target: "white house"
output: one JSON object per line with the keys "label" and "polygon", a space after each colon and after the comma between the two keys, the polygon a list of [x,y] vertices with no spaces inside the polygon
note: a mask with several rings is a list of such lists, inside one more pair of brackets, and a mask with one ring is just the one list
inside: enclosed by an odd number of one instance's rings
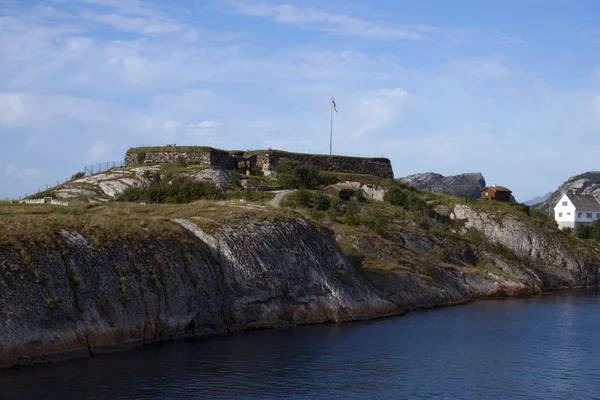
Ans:
{"label": "white house", "polygon": [[579,195],[568,193],[563,195],[554,208],[556,220],[560,229],[569,228],[576,228],[578,225],[583,224],[590,223],[600,218],[600,199],[592,195]]}

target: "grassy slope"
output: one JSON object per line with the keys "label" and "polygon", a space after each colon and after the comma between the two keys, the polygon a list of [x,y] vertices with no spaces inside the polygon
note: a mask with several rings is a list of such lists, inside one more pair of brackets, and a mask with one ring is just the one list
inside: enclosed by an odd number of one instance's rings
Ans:
{"label": "grassy slope", "polygon": [[[204,217],[216,222],[193,220],[205,229],[214,230],[221,224],[232,226],[258,220],[293,219],[300,215],[330,229],[337,234],[341,246],[347,253],[352,251],[351,237],[355,237],[366,243],[371,243],[371,249],[360,257],[365,257],[364,264],[373,270],[384,270],[408,268],[415,274],[420,274],[422,268],[430,274],[432,265],[441,268],[449,266],[470,271],[477,270],[478,261],[460,259],[460,255],[468,251],[496,253],[503,257],[511,258],[511,252],[498,246],[489,244],[481,236],[471,232],[463,236],[452,232],[450,227],[457,231],[461,229],[461,221],[438,220],[386,203],[370,202],[361,206],[359,222],[349,223],[343,214],[332,210],[325,212],[312,209],[274,209],[268,206],[254,208],[230,202],[243,197],[244,193],[228,192],[227,201],[217,202],[202,201],[181,205],[141,205],[130,203],[110,203],[99,205],[82,204],[66,207],[43,205],[26,205],[0,204],[0,245],[21,242],[42,243],[52,243],[58,230],[76,231],[97,241],[112,240],[121,238],[134,239],[151,235],[156,238],[178,236],[182,229],[171,220],[178,218]],[[474,209],[491,214],[498,222],[508,216],[528,222],[532,227],[556,236],[557,240],[581,242],[558,231],[545,216],[535,210],[499,202],[469,201],[469,206]],[[430,207],[443,206],[450,208],[465,201],[446,195],[417,190],[393,181],[365,175],[338,174],[340,180],[358,181],[364,184],[375,184],[389,187],[394,186],[417,193]],[[434,251],[424,254],[405,248],[399,238],[404,231],[420,237],[427,237],[435,242]],[[264,205],[272,197],[272,193],[265,193]],[[388,256],[381,258],[379,252],[391,248],[395,250],[384,251]],[[258,196],[254,204],[262,204]],[[164,165],[161,169],[176,168]]]}
{"label": "grassy slope", "polygon": [[123,238],[134,239],[151,235],[156,238],[167,237],[178,234],[180,228],[172,219],[179,218],[204,217],[229,226],[234,226],[260,220],[280,218],[292,218],[294,213],[288,210],[250,207],[223,202],[198,201],[193,203],[185,204],[142,205],[133,203],[112,203],[101,205],[76,205],[67,207],[44,205],[0,204],[0,245],[14,244],[18,242],[26,243],[49,244],[54,242],[56,233],[61,230],[76,231],[97,241],[112,240]]}

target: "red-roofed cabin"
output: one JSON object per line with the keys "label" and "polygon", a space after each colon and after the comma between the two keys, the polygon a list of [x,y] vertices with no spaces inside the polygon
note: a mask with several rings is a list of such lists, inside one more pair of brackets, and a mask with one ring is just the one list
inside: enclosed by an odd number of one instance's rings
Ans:
{"label": "red-roofed cabin", "polygon": [[480,190],[481,199],[486,200],[491,200],[507,202],[511,202],[511,190],[505,187],[501,186],[494,185],[490,186],[484,188]]}

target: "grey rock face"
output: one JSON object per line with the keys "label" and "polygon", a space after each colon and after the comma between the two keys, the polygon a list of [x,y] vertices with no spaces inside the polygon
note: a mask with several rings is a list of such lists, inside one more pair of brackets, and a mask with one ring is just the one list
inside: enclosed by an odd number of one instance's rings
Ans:
{"label": "grey rock face", "polygon": [[555,289],[563,287],[598,285],[600,281],[600,251],[596,250],[594,254],[585,258],[577,256],[588,252],[581,244],[573,243],[563,240],[562,234],[557,231],[545,232],[532,226],[509,215],[505,216],[500,222],[492,215],[476,212],[464,205],[456,205],[453,211],[452,219],[465,221],[464,229],[472,228],[483,234],[490,241],[501,245],[513,251],[516,257],[528,259],[531,265],[531,271],[543,281],[545,289]]}
{"label": "grey rock face", "polygon": [[575,194],[591,194],[600,197],[600,171],[592,171],[571,177],[566,181],[544,201],[536,206],[538,208],[547,213],[552,214],[554,213],[554,208],[563,195],[568,192],[575,192]]}
{"label": "grey rock face", "polygon": [[233,229],[226,227],[214,235],[201,233],[196,223],[180,219],[181,237],[160,241],[147,238],[137,243],[118,240],[98,245],[76,232],[61,231],[55,245],[44,249],[24,248],[21,252],[8,246],[0,246],[0,265],[3,276],[0,291],[0,367],[37,363],[60,358],[94,354],[111,349],[211,333],[263,327],[276,327],[362,319],[398,314],[398,308],[361,283],[355,271],[330,237],[306,221],[286,222],[257,222]]}
{"label": "grey rock face", "polygon": [[[452,218],[482,233],[488,240],[511,249],[517,257],[481,251],[459,238],[450,244],[433,234],[400,226],[385,239],[368,232],[343,230],[336,234],[302,219],[248,222],[235,227],[222,225],[203,216],[164,222],[180,225],[169,236],[159,239],[148,228],[136,240],[120,238],[97,242],[72,231],[61,231],[45,246],[0,244],[0,368],[96,354],[107,351],[161,341],[238,330],[357,320],[395,315],[414,309],[462,303],[487,296],[528,294],[565,287],[599,285],[600,252],[566,240],[559,232],[546,232],[507,216],[502,220],[459,204],[452,211]],[[360,267],[351,264],[341,252],[336,240],[368,256]]]}
{"label": "grey rock face", "polygon": [[422,190],[426,190],[434,192],[447,192],[455,196],[460,197],[468,196],[472,198],[480,198],[480,189],[486,186],[486,181],[481,173],[468,173],[450,176],[445,176],[436,173],[426,172],[407,176],[399,179],[400,181]]}

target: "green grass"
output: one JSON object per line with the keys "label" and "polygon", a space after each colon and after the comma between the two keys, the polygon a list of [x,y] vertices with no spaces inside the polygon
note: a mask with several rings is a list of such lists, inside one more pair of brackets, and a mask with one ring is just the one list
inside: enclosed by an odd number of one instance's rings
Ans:
{"label": "green grass", "polygon": [[389,178],[383,178],[372,175],[334,172],[338,179],[338,180],[342,182],[347,181],[354,182],[358,182],[364,185],[371,185],[380,186],[385,188],[397,185],[402,185],[407,187],[409,186]]}
{"label": "green grass", "polygon": [[246,155],[272,154],[279,154],[284,155],[288,154],[303,155],[307,155],[313,157],[334,158],[338,158],[361,159],[366,158],[371,160],[382,161],[390,161],[386,158],[376,157],[364,157],[350,156],[340,155],[332,154],[334,155],[324,154],[315,154],[296,152],[291,152],[280,150],[271,150],[267,149],[265,150],[255,150],[247,151]]}
{"label": "green grass", "polygon": [[[0,227],[0,245],[14,246],[19,248],[25,243],[41,245],[56,243],[56,233],[62,230],[79,233],[98,243],[119,239],[144,240],[149,238],[186,240],[182,228],[172,219],[181,218],[187,219],[197,216],[206,217],[226,226],[237,226],[259,221],[291,220],[297,218],[297,214],[290,210],[268,207],[247,208],[242,205],[236,205],[226,201],[198,201],[185,204],[152,204],[144,205],[133,203],[109,203],[100,205],[86,204],[65,207],[48,205],[0,204],[0,219],[3,223]],[[267,201],[267,193],[265,193],[265,204]],[[254,203],[261,203],[259,198]]]}
{"label": "green grass", "polygon": [[511,190],[506,187],[502,186],[485,186],[487,187],[483,189],[493,189],[497,191],[509,191]]}
{"label": "green grass", "polygon": [[156,152],[203,152],[218,153],[229,154],[229,152],[225,150],[210,147],[206,146],[174,146],[170,147],[164,146],[153,146],[151,147],[137,147],[128,149],[126,153],[129,154],[140,154]]}

